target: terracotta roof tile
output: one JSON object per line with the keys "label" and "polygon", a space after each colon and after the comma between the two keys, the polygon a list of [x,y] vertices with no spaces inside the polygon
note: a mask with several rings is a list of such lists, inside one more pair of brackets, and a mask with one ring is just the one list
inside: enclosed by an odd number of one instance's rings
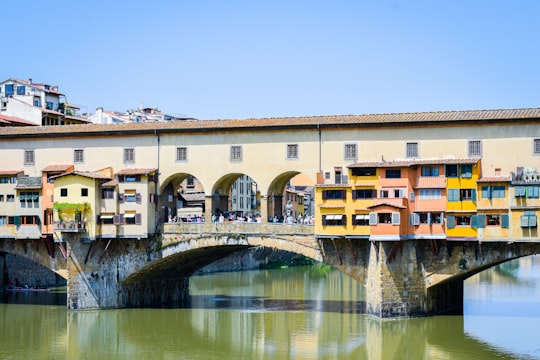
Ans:
{"label": "terracotta roof tile", "polygon": [[511,181],[511,177],[507,176],[497,176],[493,177],[483,177],[477,180],[477,182],[509,182]]}
{"label": "terracotta roof tile", "polygon": [[42,170],[42,172],[62,172],[66,171],[72,167],[74,166],[70,164],[60,164],[58,165],[49,165]]}
{"label": "terracotta roof tile", "polygon": [[21,170],[0,170],[0,175],[17,175],[25,172]]}
{"label": "terracotta roof tile", "polygon": [[383,168],[404,167],[408,167],[422,165],[454,164],[476,164],[481,159],[473,158],[432,158],[428,159],[401,159],[386,161],[368,161],[355,163],[347,166],[349,168],[374,167]]}
{"label": "terracotta roof tile", "polygon": [[513,122],[517,120],[528,121],[540,121],[540,108],[528,108],[526,109],[476,110],[468,111],[451,111],[381,114],[317,116],[267,118],[252,119],[214,120],[191,120],[164,122],[151,122],[120,124],[91,124],[52,126],[44,126],[28,128],[0,128],[0,136],[64,136],[85,135],[109,133],[169,133],[189,131],[206,131],[211,130],[220,131],[225,130],[256,129],[304,127],[345,127],[349,126],[362,127],[428,124],[435,126],[442,124],[477,122],[486,123]]}
{"label": "terracotta roof tile", "polygon": [[146,175],[156,171],[158,169],[154,168],[135,168],[131,169],[123,169],[118,171],[116,175]]}
{"label": "terracotta roof tile", "polygon": [[111,178],[105,175],[99,173],[91,172],[73,171],[71,171],[66,173],[51,177],[53,179],[69,175],[74,175],[81,176],[93,179],[98,179],[111,180]]}
{"label": "terracotta roof tile", "polygon": [[116,187],[118,185],[118,181],[117,179],[113,179],[113,180],[106,182],[101,185],[103,187]]}

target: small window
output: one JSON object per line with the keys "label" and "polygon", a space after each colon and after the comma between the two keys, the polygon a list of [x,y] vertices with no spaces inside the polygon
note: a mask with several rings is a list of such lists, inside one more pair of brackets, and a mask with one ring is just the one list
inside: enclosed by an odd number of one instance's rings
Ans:
{"label": "small window", "polygon": [[456,227],[457,226],[470,226],[471,224],[471,217],[470,215],[468,216],[455,216]]}
{"label": "small window", "polygon": [[177,147],[176,154],[176,161],[187,161],[187,147]]}
{"label": "small window", "polygon": [[486,225],[489,226],[500,226],[501,224],[501,215],[496,214],[490,215],[492,214],[487,214],[486,217]]}
{"label": "small window", "polygon": [[462,165],[461,166],[461,177],[466,178],[471,178],[472,176],[472,164],[464,164]]}
{"label": "small window", "polygon": [[379,224],[392,224],[392,214],[390,213],[378,213],[377,216],[377,220]]}
{"label": "small window", "polygon": [[353,225],[360,226],[368,226],[369,224],[369,214],[358,214],[353,216]]}
{"label": "small window", "polygon": [[460,197],[461,201],[472,201],[476,200],[476,189],[460,189]]}
{"label": "small window", "polygon": [[376,168],[372,167],[367,167],[365,168],[352,168],[351,171],[352,172],[352,176],[375,176],[376,174]]}
{"label": "small window", "polygon": [[4,195],[2,195],[4,194],[0,195],[0,202],[4,202]]}
{"label": "small window", "polygon": [[354,200],[355,199],[360,199],[358,200],[367,199],[372,199],[377,197],[377,193],[375,189],[360,189],[356,190],[353,190],[352,195]]}
{"label": "small window", "polygon": [[406,143],[406,157],[409,158],[417,158],[418,156],[418,143],[416,142]]}
{"label": "small window", "polygon": [[134,190],[126,190],[124,194],[124,201],[129,202],[136,202],[137,197],[136,195],[136,191]]}
{"label": "small window", "polygon": [[88,188],[81,188],[81,197],[88,197]]}
{"label": "small window", "polygon": [[68,189],[66,188],[61,188],[60,191],[60,196],[63,197],[67,197],[68,195]]}
{"label": "small window", "polygon": [[533,155],[540,155],[540,138],[536,138],[538,139],[533,139]]}
{"label": "small window", "polygon": [[287,147],[287,159],[297,159],[299,158],[298,151],[298,144],[288,144]]}
{"label": "small window", "polygon": [[345,190],[325,190],[322,192],[322,196],[323,200],[332,199],[341,199],[339,200],[345,199]]}
{"label": "small window", "polygon": [[84,153],[83,149],[75,149],[74,152],[74,162],[77,163],[83,163],[84,161]]}
{"label": "small window", "polygon": [[238,145],[232,145],[230,149],[230,160],[233,161],[242,161],[242,146]]}
{"label": "small window", "polygon": [[114,192],[115,192],[114,188],[102,188],[102,199],[114,199]]}
{"label": "small window", "polygon": [[15,195],[10,195],[9,193],[6,197],[6,201],[9,202],[14,202],[15,200]]}
{"label": "small window", "polygon": [[344,147],[345,154],[344,159],[346,160],[353,161],[357,160],[357,145],[355,144],[345,144],[345,149]]}
{"label": "small window", "polygon": [[34,165],[35,163],[35,154],[33,150],[26,150],[24,153],[24,164],[27,165]]}
{"label": "small window", "polygon": [[482,157],[482,144],[481,140],[469,140],[468,145],[468,153],[469,157]]}
{"label": "small window", "polygon": [[401,178],[401,170],[399,169],[387,169],[386,172],[386,178]]}
{"label": "small window", "polygon": [[454,164],[449,164],[451,165],[446,165],[446,177],[458,177],[458,165]]}
{"label": "small window", "polygon": [[439,168],[436,166],[422,166],[421,171],[421,176],[424,177],[435,177],[439,176]]}
{"label": "small window", "polygon": [[135,160],[134,148],[125,148],[124,151],[124,162],[129,163],[133,163]]}
{"label": "small window", "polygon": [[419,192],[419,200],[440,200],[442,196],[442,190],[440,189],[420,189]]}
{"label": "small window", "polygon": [[323,215],[323,220],[322,218],[323,225],[330,226],[339,226],[346,225],[346,219],[345,215],[340,214],[336,215],[332,215],[330,214],[328,215]]}

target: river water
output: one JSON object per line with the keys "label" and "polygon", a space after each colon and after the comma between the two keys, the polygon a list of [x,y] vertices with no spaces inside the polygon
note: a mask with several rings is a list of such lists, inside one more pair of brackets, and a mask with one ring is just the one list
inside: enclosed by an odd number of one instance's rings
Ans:
{"label": "river water", "polygon": [[527,257],[486,271],[465,282],[464,316],[441,316],[403,320],[381,321],[363,314],[364,289],[356,282],[334,270],[322,267],[304,267],[215,274],[192,277],[190,283],[192,306],[187,309],[129,309],[79,312],[66,312],[65,293],[5,292],[0,307],[0,359],[222,359],[540,359],[540,257]]}

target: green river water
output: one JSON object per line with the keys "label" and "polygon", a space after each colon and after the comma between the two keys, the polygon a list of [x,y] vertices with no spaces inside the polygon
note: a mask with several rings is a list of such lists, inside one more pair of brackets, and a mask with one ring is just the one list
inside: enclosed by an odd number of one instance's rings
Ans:
{"label": "green river water", "polygon": [[465,316],[440,316],[402,320],[382,321],[363,314],[364,289],[356,282],[336,271],[317,267],[299,267],[270,270],[224,273],[192,277],[190,283],[192,307],[184,309],[130,309],[76,312],[66,312],[65,293],[4,292],[0,309],[0,359],[199,359],[203,360],[220,359],[540,359],[540,257],[529,257],[507,263],[479,274],[465,282]]}

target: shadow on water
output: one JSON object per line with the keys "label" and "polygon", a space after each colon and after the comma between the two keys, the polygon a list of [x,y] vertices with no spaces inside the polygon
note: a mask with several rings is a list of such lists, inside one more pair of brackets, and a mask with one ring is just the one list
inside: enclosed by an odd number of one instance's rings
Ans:
{"label": "shadow on water", "polygon": [[67,296],[65,290],[56,291],[58,290],[35,291],[33,290],[22,290],[6,290],[0,291],[0,303],[8,304],[31,305],[43,305],[66,306],[67,302]]}
{"label": "shadow on water", "polygon": [[354,314],[361,314],[365,313],[365,302],[353,301],[319,300],[305,300],[275,299],[264,297],[242,296],[214,295],[199,295],[195,296],[191,296],[191,304],[188,308],[197,309],[224,309],[250,311],[311,311],[341,313]]}

